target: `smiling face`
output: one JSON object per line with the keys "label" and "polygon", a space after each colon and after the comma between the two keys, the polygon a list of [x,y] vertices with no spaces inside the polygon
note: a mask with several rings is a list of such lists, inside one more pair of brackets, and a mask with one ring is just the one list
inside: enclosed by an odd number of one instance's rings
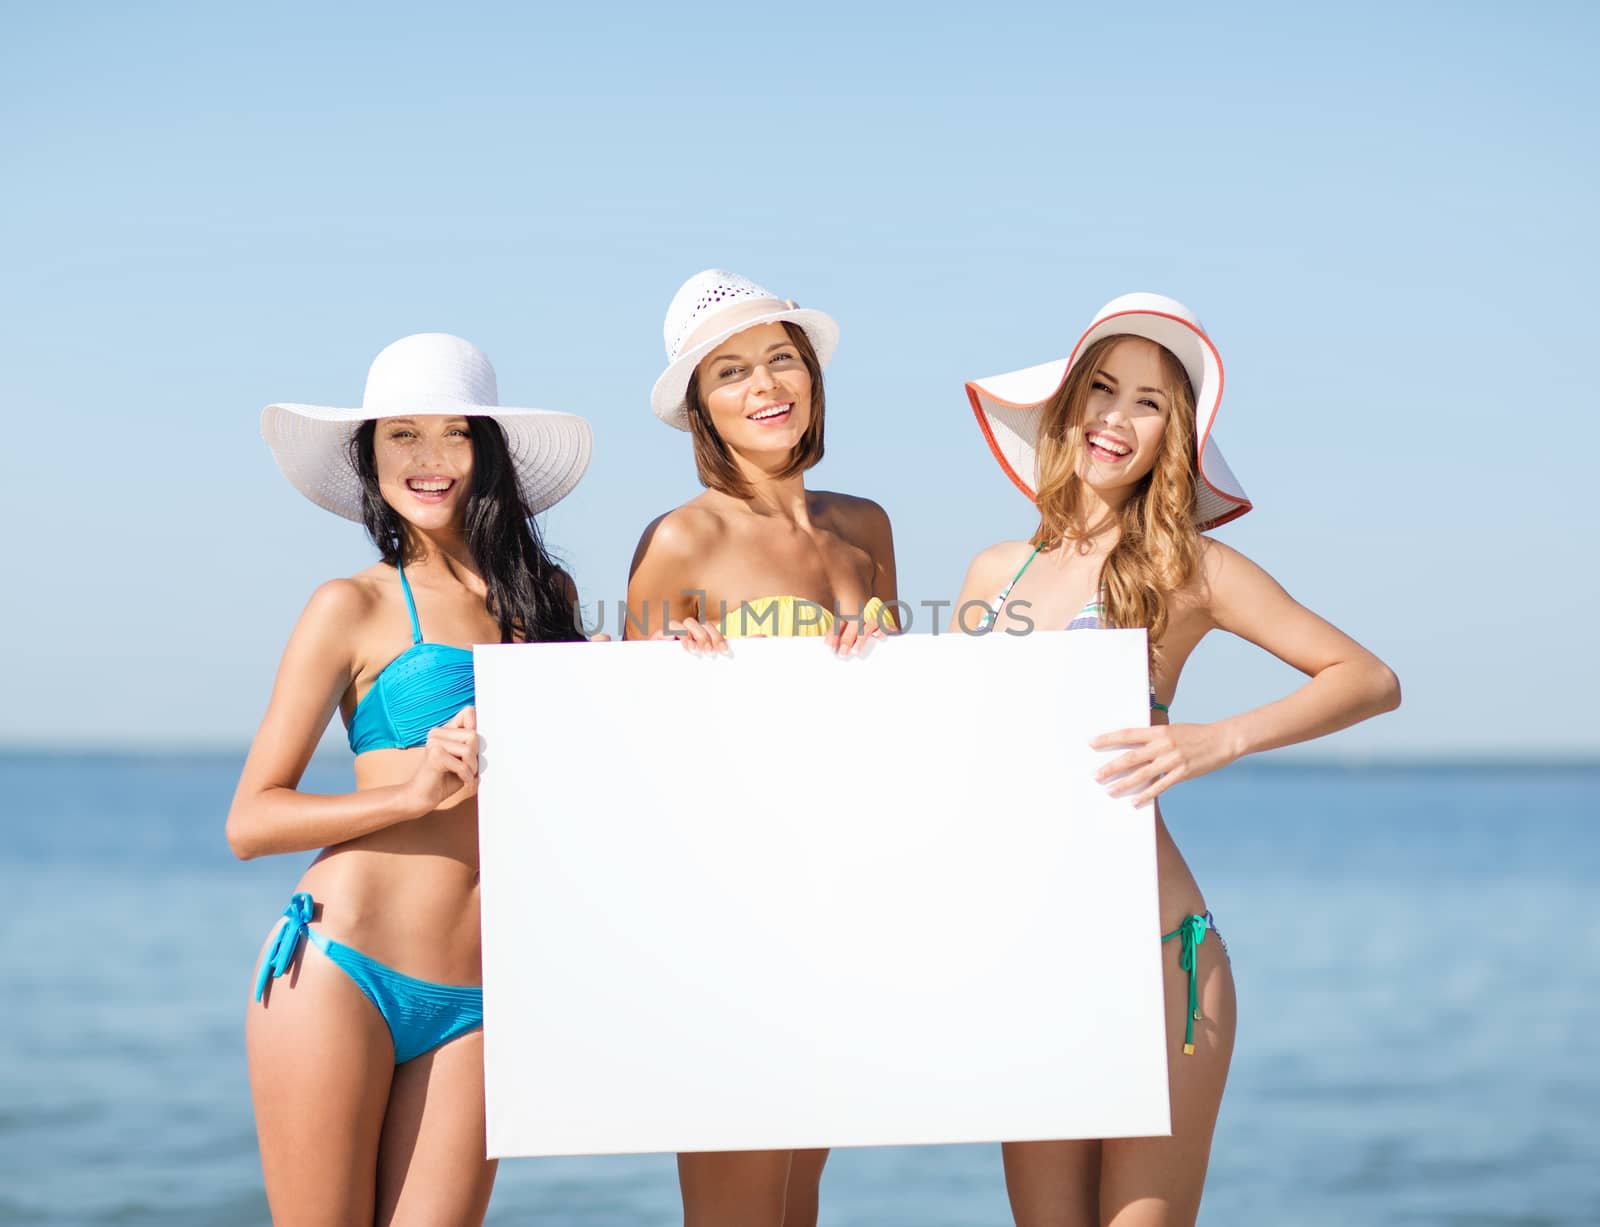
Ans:
{"label": "smiling face", "polygon": [[1087,375],[1089,385],[1081,417],[1083,449],[1080,473],[1087,485],[1104,495],[1113,495],[1137,484],[1151,471],[1163,451],[1163,440],[1173,406],[1173,391],[1169,388],[1164,349],[1146,338],[1126,336],[1101,355]]}
{"label": "smiling face", "polygon": [[698,365],[695,377],[699,398],[717,434],[730,450],[752,456],[778,452],[787,457],[804,437],[812,418],[812,379],[798,347],[782,323],[766,323],[741,332],[719,345]]}
{"label": "smiling face", "polygon": [[423,531],[459,530],[464,523],[467,501],[471,490],[474,461],[470,419],[452,415],[418,415],[377,420],[373,438],[373,457],[380,491],[385,502],[405,521]]}

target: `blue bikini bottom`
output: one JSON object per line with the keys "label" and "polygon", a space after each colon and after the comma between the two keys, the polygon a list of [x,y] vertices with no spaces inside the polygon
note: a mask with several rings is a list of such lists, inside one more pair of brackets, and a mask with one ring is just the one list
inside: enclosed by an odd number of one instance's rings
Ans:
{"label": "blue bikini bottom", "polygon": [[260,1001],[269,981],[286,973],[303,937],[308,940],[355,983],[383,1017],[392,1037],[396,1066],[411,1060],[483,1025],[482,990],[477,986],[443,985],[401,974],[361,953],[308,928],[314,913],[313,897],[302,891],[293,895],[273,935],[258,972],[254,1000]]}

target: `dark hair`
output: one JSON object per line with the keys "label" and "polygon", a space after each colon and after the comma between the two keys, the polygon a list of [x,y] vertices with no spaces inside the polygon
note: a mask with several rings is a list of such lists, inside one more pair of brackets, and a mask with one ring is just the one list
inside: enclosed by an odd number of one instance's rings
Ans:
{"label": "dark hair", "polygon": [[[700,396],[697,368],[691,375],[686,390],[687,413],[693,439],[697,473],[702,484],[736,498],[750,498],[754,492],[739,470],[725,443],[717,432]],[[792,341],[811,380],[811,418],[805,433],[794,449],[788,464],[778,476],[784,479],[801,473],[816,465],[823,458],[825,397],[821,364],[809,337],[799,325],[787,320],[780,322]]]}
{"label": "dark hair", "polygon": [[[503,430],[493,418],[476,416],[469,419],[474,471],[466,506],[465,537],[474,562],[487,587],[485,607],[499,624],[502,642],[582,641],[558,566],[545,549],[521,493]],[[384,563],[395,566],[408,554],[408,525],[381,495],[373,450],[377,421],[367,419],[356,431],[349,445],[349,457],[362,485],[362,520]]]}

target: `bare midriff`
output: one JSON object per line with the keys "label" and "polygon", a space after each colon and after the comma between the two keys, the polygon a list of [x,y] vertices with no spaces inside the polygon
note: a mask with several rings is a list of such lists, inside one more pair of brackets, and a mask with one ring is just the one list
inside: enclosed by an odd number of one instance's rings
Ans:
{"label": "bare midriff", "polygon": [[[473,985],[481,983],[481,944],[478,873],[479,861],[476,797],[469,797],[448,808],[324,849],[302,877],[298,888],[311,894],[319,907],[315,926],[328,937],[352,947],[401,973],[442,984]],[[357,791],[402,784],[414,775],[425,749],[370,750],[354,760]]]}

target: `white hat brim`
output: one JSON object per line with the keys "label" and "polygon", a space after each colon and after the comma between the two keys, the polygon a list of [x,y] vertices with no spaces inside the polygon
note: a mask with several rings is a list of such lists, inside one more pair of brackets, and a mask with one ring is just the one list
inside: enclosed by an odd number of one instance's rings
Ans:
{"label": "white hat brim", "polygon": [[814,349],[821,367],[826,368],[836,348],[839,336],[839,326],[831,317],[820,311],[803,308],[786,308],[744,319],[723,331],[714,334],[686,350],[670,363],[653,387],[651,395],[652,408],[658,417],[675,428],[686,431],[690,430],[686,401],[686,392],[691,375],[700,362],[727,339],[755,327],[776,322],[793,322],[804,330]]}
{"label": "white hat brim", "polygon": [[1005,474],[1032,502],[1037,500],[1037,442],[1042,419],[1041,408],[1056,394],[1079,355],[1093,342],[1110,335],[1135,335],[1154,341],[1173,353],[1185,367],[1195,393],[1198,483],[1195,510],[1196,524],[1205,531],[1244,515],[1253,506],[1224,459],[1212,433],[1223,390],[1223,370],[1219,354],[1207,336],[1190,322],[1174,315],[1148,309],[1113,313],[1096,321],[1081,337],[1070,357],[966,383],[969,400],[988,445]]}
{"label": "white hat brim", "polygon": [[[362,522],[361,482],[349,460],[349,442],[362,422],[384,416],[367,409],[280,403],[267,406],[261,414],[261,432],[282,472],[300,492],[319,506],[345,518]],[[432,403],[428,412],[491,417],[502,427],[524,500],[531,514],[543,511],[570,494],[584,474],[592,455],[592,431],[586,420],[574,414],[549,410],[480,405]]]}

